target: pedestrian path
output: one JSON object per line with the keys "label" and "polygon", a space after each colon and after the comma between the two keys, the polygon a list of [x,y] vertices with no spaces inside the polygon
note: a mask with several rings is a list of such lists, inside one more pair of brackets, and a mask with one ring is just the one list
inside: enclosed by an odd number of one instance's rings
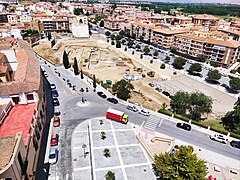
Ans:
{"label": "pedestrian path", "polygon": [[143,127],[150,130],[155,131],[156,128],[160,120],[160,117],[154,115],[150,115],[148,119],[144,124]]}

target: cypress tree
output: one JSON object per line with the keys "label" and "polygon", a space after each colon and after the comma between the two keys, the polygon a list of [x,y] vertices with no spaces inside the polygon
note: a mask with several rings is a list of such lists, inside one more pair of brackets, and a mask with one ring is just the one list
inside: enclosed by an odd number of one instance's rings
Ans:
{"label": "cypress tree", "polygon": [[70,66],[68,56],[65,50],[64,49],[63,58],[63,64],[65,68],[66,69],[70,68]]}
{"label": "cypress tree", "polygon": [[83,79],[84,78],[82,68],[80,72],[81,79]]}
{"label": "cypress tree", "polygon": [[73,67],[74,69],[74,73],[75,75],[79,75],[79,70],[76,57],[74,57],[74,63]]}
{"label": "cypress tree", "polygon": [[96,88],[97,87],[96,82],[96,78],[94,74],[93,79],[93,83],[94,93]]}

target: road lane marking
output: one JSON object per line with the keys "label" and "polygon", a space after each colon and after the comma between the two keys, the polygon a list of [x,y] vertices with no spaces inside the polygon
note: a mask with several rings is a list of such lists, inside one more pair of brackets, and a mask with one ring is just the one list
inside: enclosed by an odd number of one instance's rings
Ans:
{"label": "road lane marking", "polygon": [[161,118],[161,120],[159,124],[159,128],[160,127],[163,121],[163,118]]}
{"label": "road lane marking", "polygon": [[142,125],[146,122],[144,120],[141,125],[142,128],[144,126]]}

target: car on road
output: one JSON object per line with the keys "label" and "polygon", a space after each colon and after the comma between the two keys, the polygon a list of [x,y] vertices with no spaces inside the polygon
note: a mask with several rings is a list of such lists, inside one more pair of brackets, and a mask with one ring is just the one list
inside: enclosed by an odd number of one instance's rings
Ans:
{"label": "car on road", "polygon": [[51,137],[50,145],[53,146],[54,146],[58,145],[59,135],[57,134],[53,134]]}
{"label": "car on road", "polygon": [[53,90],[52,91],[52,96],[54,97],[58,97],[59,95],[56,89],[55,89]]}
{"label": "car on road", "polygon": [[61,114],[60,110],[56,109],[54,111],[54,115],[57,116],[59,116]]}
{"label": "car on road", "polygon": [[154,83],[151,82],[147,84],[151,87],[154,87],[155,86]]}
{"label": "car on road", "polygon": [[162,91],[162,93],[166,96],[170,96],[170,93],[166,91]]}
{"label": "car on road", "polygon": [[98,94],[97,95],[101,96],[100,97],[105,99],[106,98],[108,97],[102,92],[100,91],[96,93]]}
{"label": "car on road", "polygon": [[233,147],[240,149],[240,141],[236,141],[234,140],[230,142],[230,145]]}
{"label": "car on road", "polygon": [[137,106],[132,105],[128,105],[127,108],[128,109],[132,111],[137,112],[139,110],[135,107]]}
{"label": "car on road", "polygon": [[56,148],[52,148],[50,149],[49,158],[49,162],[50,164],[54,164],[57,163],[58,157],[58,150]]}
{"label": "car on road", "polygon": [[56,89],[56,85],[54,83],[50,83],[50,87],[52,90]]}
{"label": "car on road", "polygon": [[189,124],[185,123],[178,123],[175,125],[179,128],[189,131],[191,131],[191,126]]}
{"label": "car on road", "polygon": [[53,123],[54,128],[55,127],[59,127],[60,125],[60,118],[58,116],[54,116]]}
{"label": "car on road", "polygon": [[55,96],[53,99],[53,105],[55,106],[59,106],[60,105],[59,101]]}
{"label": "car on road", "polygon": [[145,109],[141,109],[140,111],[139,109],[139,114],[141,114],[145,116],[150,116],[150,112]]}
{"label": "car on road", "polygon": [[226,136],[219,134],[213,134],[215,135],[210,135],[210,139],[213,140],[223,143],[225,143],[226,144],[228,140]]}
{"label": "car on road", "polygon": [[114,98],[109,98],[111,97],[107,98],[107,101],[112,102],[110,103],[117,104],[118,102],[118,100]]}
{"label": "car on road", "polygon": [[43,72],[45,73],[43,73],[45,77],[48,77],[48,75],[46,71]]}
{"label": "car on road", "polygon": [[155,90],[159,92],[162,92],[162,88],[158,87],[156,87]]}

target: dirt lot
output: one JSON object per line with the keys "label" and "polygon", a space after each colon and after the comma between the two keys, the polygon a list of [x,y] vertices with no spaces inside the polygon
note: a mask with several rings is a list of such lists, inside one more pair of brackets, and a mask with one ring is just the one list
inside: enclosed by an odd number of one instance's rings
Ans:
{"label": "dirt lot", "polygon": [[104,39],[98,36],[93,36],[88,39],[77,40],[69,39],[68,40],[64,39],[57,40],[57,43],[50,49],[50,43],[43,42],[39,45],[34,47],[35,51],[49,61],[55,64],[61,64],[64,50],[68,53],[70,63],[73,63],[74,57],[76,57],[78,61],[79,67],[84,71],[95,75],[104,82],[107,80],[112,80],[113,83],[119,80],[124,78],[126,70],[129,70],[130,74],[134,74],[139,73],[136,68],[139,68],[146,77],[142,79],[138,80],[132,82],[135,88],[131,95],[129,102],[140,104],[147,108],[154,110],[158,110],[163,102],[169,104],[169,98],[166,97],[152,88],[148,86],[148,82],[159,81],[162,79],[160,78],[151,78],[146,75],[149,70],[148,70],[141,65],[135,62],[128,58],[123,54],[118,51],[114,50],[110,45],[106,43]]}

